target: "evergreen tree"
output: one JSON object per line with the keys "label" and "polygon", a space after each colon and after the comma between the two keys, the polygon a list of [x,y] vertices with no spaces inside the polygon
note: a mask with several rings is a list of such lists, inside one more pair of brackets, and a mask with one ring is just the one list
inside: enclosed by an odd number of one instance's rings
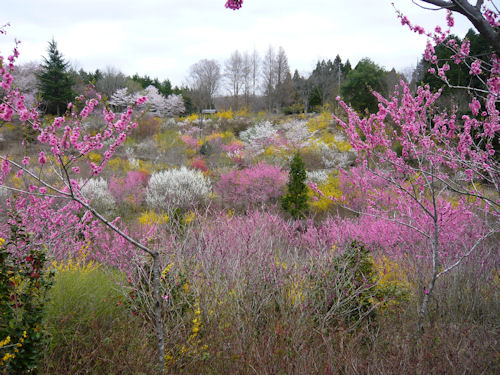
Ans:
{"label": "evergreen tree", "polygon": [[56,42],[53,40],[49,43],[48,54],[48,58],[44,57],[44,61],[41,65],[41,69],[37,76],[39,83],[38,87],[44,103],[46,106],[46,113],[55,114],[59,115],[66,110],[66,106],[73,98],[72,86],[73,82],[68,68],[70,64],[65,61],[61,53],[58,51]]}
{"label": "evergreen tree", "polygon": [[308,197],[307,198],[306,174],[305,165],[298,151],[293,158],[290,165],[289,178],[287,189],[287,194],[281,198],[281,205],[284,211],[288,212],[293,217],[296,219],[304,217],[308,207],[307,201]]}
{"label": "evergreen tree", "polygon": [[360,112],[367,110],[371,113],[375,113],[378,108],[378,101],[371,91],[372,90],[376,91],[383,95],[386,95],[386,83],[385,81],[386,73],[384,69],[380,67],[368,58],[364,58],[358,62],[354,70],[352,70],[347,74],[346,78],[341,87],[341,92],[343,97],[346,102],[350,103],[353,108]]}

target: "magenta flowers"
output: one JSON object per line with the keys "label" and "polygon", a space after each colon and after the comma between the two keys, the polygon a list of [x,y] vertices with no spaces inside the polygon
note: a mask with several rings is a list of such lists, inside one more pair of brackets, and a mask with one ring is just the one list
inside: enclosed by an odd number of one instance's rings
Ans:
{"label": "magenta flowers", "polygon": [[236,10],[241,8],[243,1],[244,0],[228,0],[225,5],[226,8]]}

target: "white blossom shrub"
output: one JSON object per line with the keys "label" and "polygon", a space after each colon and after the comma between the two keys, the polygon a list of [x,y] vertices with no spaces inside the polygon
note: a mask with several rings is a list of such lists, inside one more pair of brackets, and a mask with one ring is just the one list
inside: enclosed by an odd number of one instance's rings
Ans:
{"label": "white blossom shrub", "polygon": [[283,135],[289,145],[300,148],[300,147],[304,147],[310,144],[310,139],[312,135],[310,130],[307,125],[307,121],[303,120],[291,120],[281,125],[284,134]]}
{"label": "white blossom shrub", "polygon": [[276,143],[279,137],[278,131],[276,127],[269,121],[265,121],[257,124],[240,133],[240,138],[243,143],[244,141],[246,152],[251,156],[256,156],[264,152],[266,146]]}
{"label": "white blossom shrub", "polygon": [[276,127],[274,127],[272,123],[268,121],[266,121],[257,124],[240,133],[240,139],[244,142],[248,144],[255,143],[261,143],[266,141],[270,139],[276,138],[278,134]]}
{"label": "white blossom shrub", "polygon": [[[326,169],[327,168],[346,168],[355,161],[356,155],[353,150],[344,151],[340,150],[335,144],[329,145],[321,141],[316,143],[316,147],[317,147],[321,155],[322,161]],[[339,142],[342,141],[339,137]]]}
{"label": "white blossom shrub", "polygon": [[146,192],[146,203],[150,208],[163,210],[167,211],[174,208],[188,208],[194,206],[207,200],[211,192],[211,184],[209,179],[204,176],[202,172],[189,169],[185,167],[178,169],[174,169],[152,173]]}
{"label": "white blossom shrub", "polygon": [[15,86],[22,92],[25,98],[25,104],[28,108],[32,106],[37,103],[38,89],[38,79],[36,75],[40,69],[40,65],[35,62],[29,62],[24,64],[16,66],[16,68],[12,73],[14,81]]}
{"label": "white blossom shrub", "polygon": [[319,185],[327,181],[329,176],[329,174],[328,170],[317,170],[313,171],[306,171],[306,180],[309,182],[315,183]]}
{"label": "white blossom shrub", "polygon": [[109,190],[107,181],[100,177],[101,178],[92,178],[85,182],[79,180],[79,184],[81,187],[80,191],[83,197],[90,200],[91,205],[99,212],[107,214],[111,213],[114,211],[116,204],[110,191]]}

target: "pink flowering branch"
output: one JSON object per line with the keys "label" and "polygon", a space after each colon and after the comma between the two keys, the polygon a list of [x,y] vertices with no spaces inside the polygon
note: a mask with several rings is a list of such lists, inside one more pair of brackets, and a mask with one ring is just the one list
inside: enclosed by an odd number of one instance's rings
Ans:
{"label": "pink flowering branch", "polygon": [[[432,31],[427,31],[422,27],[418,25],[413,25],[407,17],[400,12],[396,10],[403,26],[406,26],[415,33],[426,35],[428,39],[426,49],[424,55],[424,59],[433,65],[428,71],[435,75],[451,88],[465,90],[481,97],[490,106],[498,102],[500,98],[498,94],[500,83],[500,31],[498,31],[499,21],[497,21],[498,14],[493,13],[490,9],[485,6],[481,8],[483,2],[479,0],[476,8],[480,10],[480,14],[483,21],[495,35],[492,39],[496,40],[494,44],[478,27],[478,30],[486,39],[494,49],[494,53],[490,56],[490,60],[481,59],[470,55],[470,42],[466,39],[459,45],[455,39],[446,40],[450,35],[451,30],[455,23],[452,13],[454,11],[464,14],[471,5],[466,0],[459,0],[447,1],[437,0],[442,8],[448,9],[446,18],[448,27],[445,31],[439,25]],[[445,73],[450,70],[450,66],[447,62],[439,66],[439,61],[434,47],[440,44],[452,51],[452,59],[455,64],[464,64],[469,70],[469,74],[480,82],[483,87],[475,87],[456,85],[450,83]],[[431,3],[431,1],[423,0],[422,1]],[[458,10],[462,8],[463,12]],[[499,44],[495,47],[495,43]]]}

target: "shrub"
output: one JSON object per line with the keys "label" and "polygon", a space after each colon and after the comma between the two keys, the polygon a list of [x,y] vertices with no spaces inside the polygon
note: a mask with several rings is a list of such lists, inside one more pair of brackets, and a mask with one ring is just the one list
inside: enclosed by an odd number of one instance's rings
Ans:
{"label": "shrub", "polygon": [[316,322],[321,329],[332,328],[338,324],[350,326],[357,323],[366,318],[373,318],[375,314],[375,305],[377,274],[372,257],[367,249],[361,244],[354,242],[339,255],[331,257],[316,265],[319,269],[311,274],[311,306],[314,306],[314,314]]}
{"label": "shrub", "polygon": [[207,172],[208,170],[206,163],[204,159],[200,157],[194,157],[191,161],[191,168],[202,171],[203,172]]}
{"label": "shrub", "polygon": [[47,299],[46,294],[52,285],[52,273],[45,270],[46,252],[43,246],[33,244],[29,235],[25,231],[21,221],[16,215],[10,215],[9,224],[11,231],[11,238],[6,240],[0,237],[0,372],[17,374],[34,372],[38,367],[38,363],[47,336],[43,322],[43,313]]}
{"label": "shrub", "polygon": [[287,179],[286,174],[282,171],[280,167],[269,165],[265,163],[258,164],[241,170],[233,170],[227,173],[222,174],[216,188],[218,193],[224,202],[239,205],[264,203],[270,200],[275,199],[281,196]]}
{"label": "shrub", "polygon": [[125,202],[136,207],[140,206],[144,201],[145,190],[150,177],[149,173],[139,170],[141,171],[129,171],[125,178],[121,178],[111,177],[109,184],[109,189],[113,197],[118,203]]}
{"label": "shrub", "polygon": [[178,207],[183,209],[191,207],[203,202],[208,198],[211,192],[211,185],[209,179],[204,176],[202,172],[188,169],[184,166],[179,169],[174,169],[153,173],[149,181],[149,185],[146,191],[146,202],[150,208],[166,210],[170,210],[173,208]]}
{"label": "shrub", "polygon": [[[322,191],[323,195],[319,197],[313,197],[313,201],[311,202],[311,206],[316,210],[321,212],[326,210],[334,205],[333,199],[340,199],[342,195],[342,192],[339,188],[340,183],[339,182],[338,177],[332,174],[331,176],[325,175],[328,177],[317,185],[321,192]],[[313,192],[310,189],[309,196],[313,196]],[[318,180],[321,175],[318,174]],[[309,172],[308,174],[308,180],[309,178]]]}
{"label": "shrub", "polygon": [[115,206],[115,202],[111,193],[108,188],[108,182],[101,177],[97,178],[90,179],[85,182],[80,182],[79,184],[81,187],[81,193],[85,198],[90,199],[91,204],[97,211],[110,214],[114,210]]}
{"label": "shrub", "polygon": [[137,127],[132,131],[132,136],[138,140],[142,140],[146,138],[151,137],[159,132],[161,125],[161,119],[148,114],[143,117],[139,122]]}

